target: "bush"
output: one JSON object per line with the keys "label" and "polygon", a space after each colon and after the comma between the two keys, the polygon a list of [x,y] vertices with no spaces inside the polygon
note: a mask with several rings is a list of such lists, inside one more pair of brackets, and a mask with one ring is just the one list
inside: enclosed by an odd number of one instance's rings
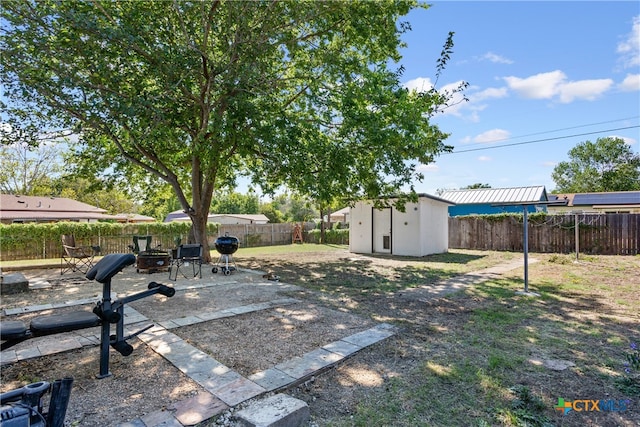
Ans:
{"label": "bush", "polygon": [[[99,245],[106,249],[103,253],[109,253],[109,251],[126,252],[133,235],[154,235],[154,244],[161,244],[163,248],[173,248],[178,238],[185,242],[191,228],[191,222],[145,223],[128,224],[104,222],[89,223],[67,222],[50,223],[0,224],[0,252],[3,260],[33,259],[44,258],[58,258],[61,254],[61,236],[65,234],[74,234],[78,245]],[[209,234],[217,234],[218,224],[208,224]]]}
{"label": "bush", "polygon": [[[343,245],[349,243],[349,229],[334,229],[332,230],[325,230],[325,241],[322,243],[329,244],[338,244]],[[320,243],[321,237],[321,230],[315,229],[309,231],[307,235],[309,237],[305,240],[309,243]]]}

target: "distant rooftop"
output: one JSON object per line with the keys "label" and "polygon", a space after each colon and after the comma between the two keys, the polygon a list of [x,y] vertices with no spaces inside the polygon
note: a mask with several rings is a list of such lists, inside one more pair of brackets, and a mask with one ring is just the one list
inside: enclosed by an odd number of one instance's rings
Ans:
{"label": "distant rooftop", "polygon": [[549,196],[552,198],[557,198],[560,200],[564,199],[567,200],[567,206],[584,206],[607,205],[640,205],[640,191],[622,191],[620,192],[604,192],[582,193],[554,194]]}
{"label": "distant rooftop", "polygon": [[51,221],[74,220],[113,220],[117,217],[106,214],[107,210],[100,208],[68,198],[37,196],[28,196],[5,194],[0,194],[0,218],[3,222],[20,221]]}
{"label": "distant rooftop", "polygon": [[[223,217],[228,217],[249,220],[252,222],[268,222],[268,217],[262,214],[220,214],[210,213],[208,216],[208,221],[215,222],[216,218]],[[164,222],[179,221],[189,221],[190,219],[188,215],[182,210],[178,210],[172,212],[168,214],[164,221]]]}
{"label": "distant rooftop", "polygon": [[478,204],[501,203],[512,203],[527,202],[548,201],[546,190],[544,186],[530,186],[528,187],[492,188],[454,190],[446,191],[440,195],[441,198],[453,202],[458,205],[463,204]]}

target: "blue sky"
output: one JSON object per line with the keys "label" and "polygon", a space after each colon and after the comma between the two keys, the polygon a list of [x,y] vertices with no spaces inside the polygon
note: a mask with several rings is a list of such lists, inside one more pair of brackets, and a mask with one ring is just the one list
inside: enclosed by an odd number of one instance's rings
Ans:
{"label": "blue sky", "polygon": [[[496,187],[543,185],[551,192],[555,187],[551,174],[556,163],[568,160],[568,151],[581,142],[611,136],[622,137],[637,154],[640,148],[640,2],[540,1],[531,2],[511,1],[434,1],[430,9],[413,11],[406,17],[413,29],[403,37],[408,46],[403,50],[404,86],[418,89],[431,86],[435,77],[435,64],[449,31],[454,31],[454,52],[436,87],[442,89],[464,80],[471,86],[464,92],[470,101],[458,104],[432,120],[444,131],[451,134],[447,142],[457,153],[441,155],[434,164],[419,166],[426,179],[415,186],[417,191],[435,194],[438,189],[454,189],[477,183],[484,183]],[[503,144],[519,144],[510,147],[496,148]]]}

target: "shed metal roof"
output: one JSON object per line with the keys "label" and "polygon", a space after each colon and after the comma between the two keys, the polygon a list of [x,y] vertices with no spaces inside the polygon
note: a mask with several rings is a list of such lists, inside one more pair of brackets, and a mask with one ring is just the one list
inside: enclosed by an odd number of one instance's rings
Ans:
{"label": "shed metal roof", "polygon": [[477,189],[455,190],[445,191],[440,197],[456,204],[484,204],[530,202],[543,201],[548,201],[545,186],[531,186],[529,187],[493,188]]}

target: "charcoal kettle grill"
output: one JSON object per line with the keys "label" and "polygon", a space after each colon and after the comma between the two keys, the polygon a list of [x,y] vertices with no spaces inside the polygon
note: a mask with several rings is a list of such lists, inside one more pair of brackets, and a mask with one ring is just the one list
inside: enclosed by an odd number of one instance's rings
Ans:
{"label": "charcoal kettle grill", "polygon": [[236,252],[239,246],[239,241],[237,237],[229,236],[226,232],[225,235],[217,238],[215,242],[215,247],[220,256],[218,262],[212,269],[212,273],[217,273],[219,269],[224,275],[229,275],[237,269],[232,255]]}

